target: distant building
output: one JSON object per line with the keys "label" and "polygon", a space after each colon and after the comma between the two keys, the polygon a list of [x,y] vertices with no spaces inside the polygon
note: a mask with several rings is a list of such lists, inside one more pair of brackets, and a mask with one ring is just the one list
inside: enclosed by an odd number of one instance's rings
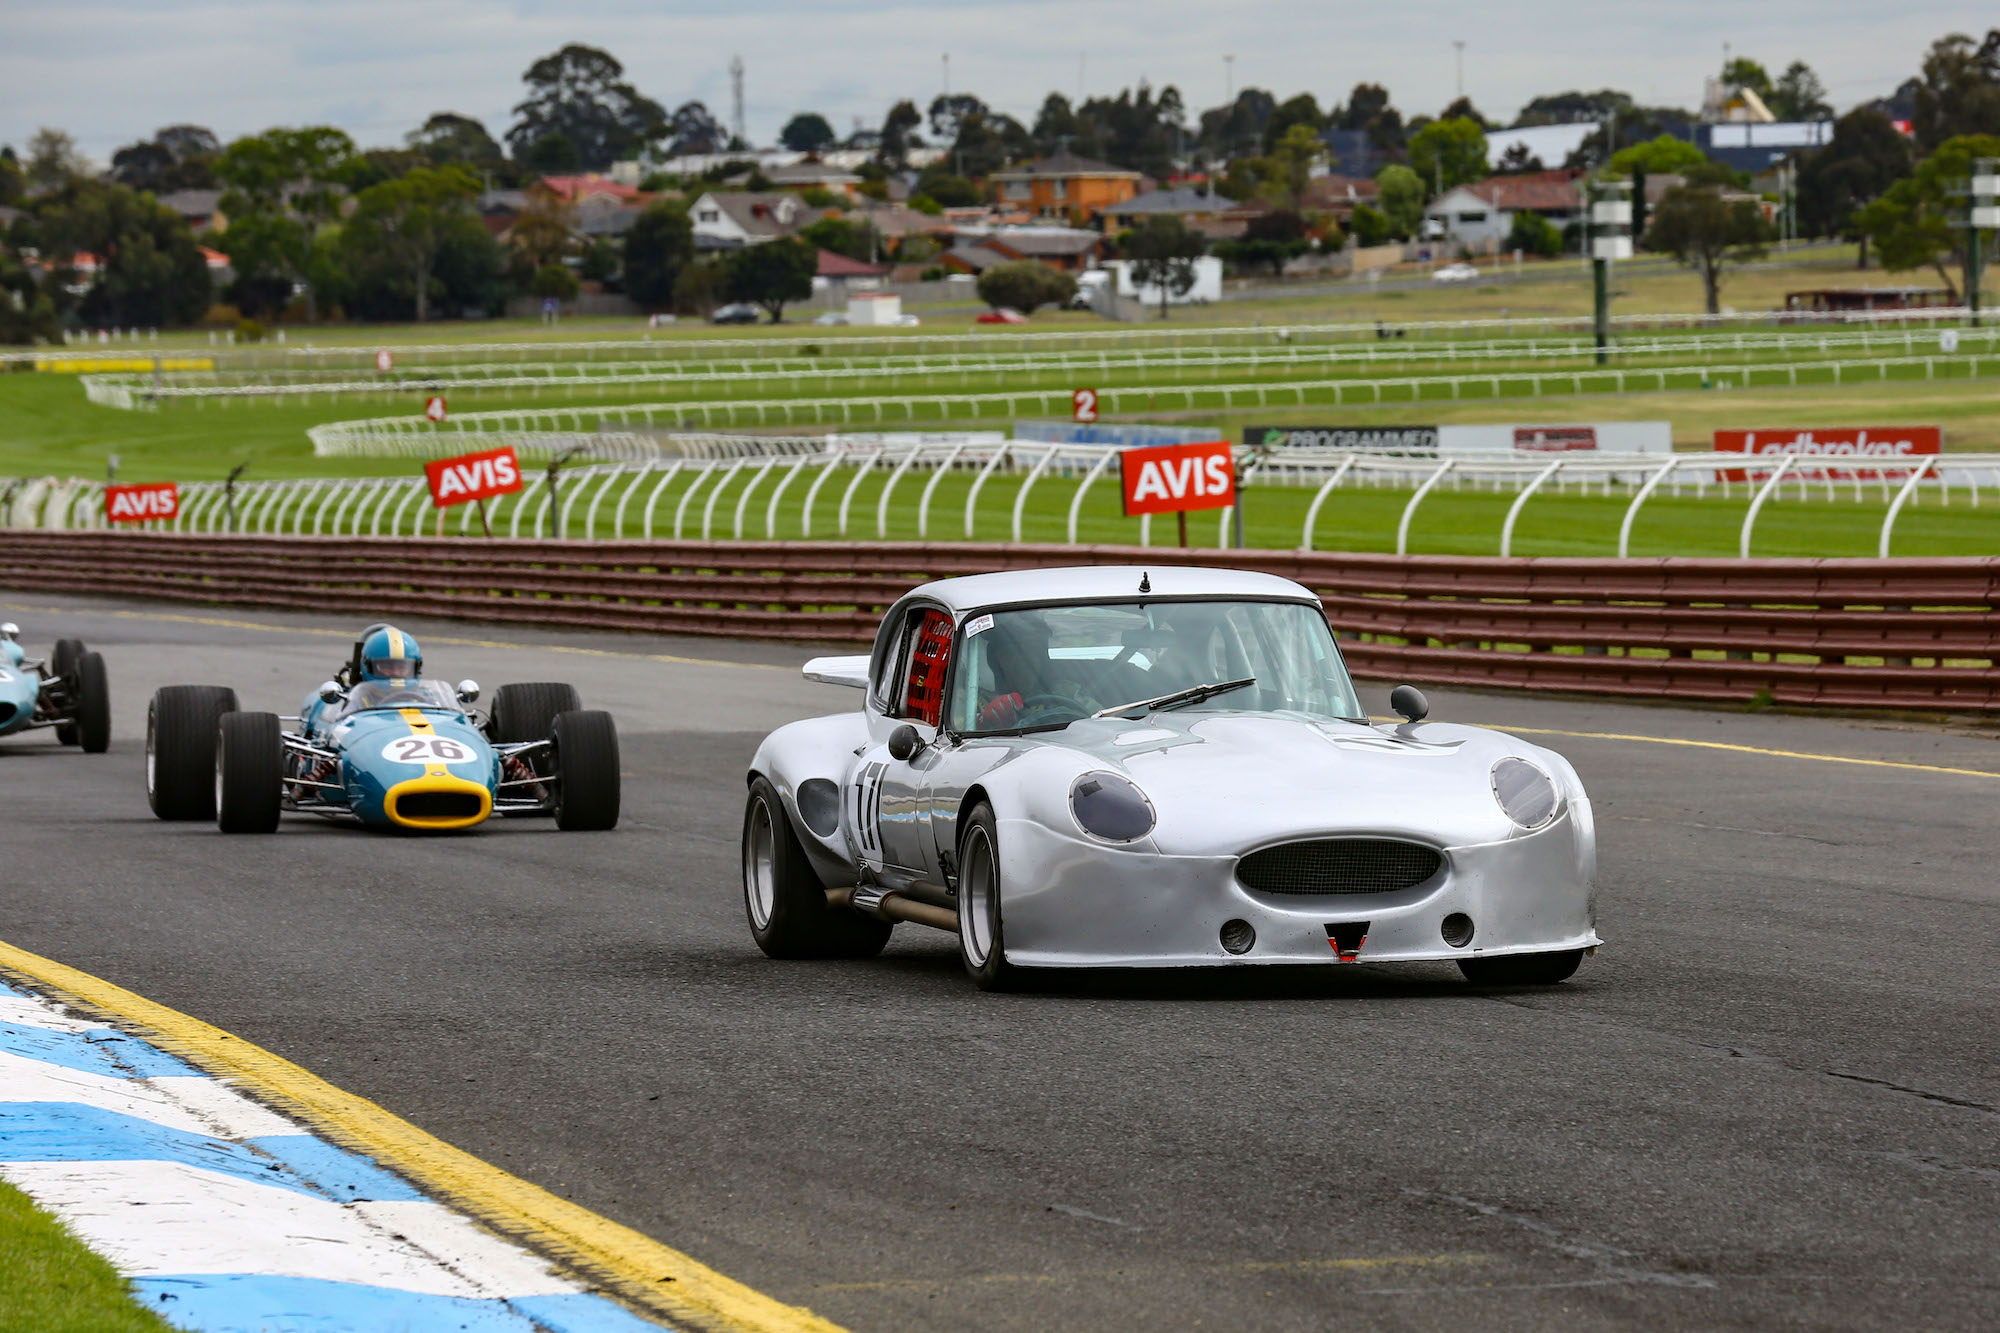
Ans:
{"label": "distant building", "polygon": [[1754,176],[1760,175],[1800,150],[1823,146],[1831,141],[1834,125],[1832,121],[1812,122],[1759,122],[1703,124],[1695,127],[1695,144],[1712,159]]}
{"label": "distant building", "polygon": [[793,194],[713,191],[699,195],[689,213],[697,249],[727,250],[789,236],[816,219],[818,213]]}
{"label": "distant building", "polygon": [[577,203],[593,195],[604,195],[627,202],[642,201],[651,197],[633,185],[628,185],[612,178],[594,174],[543,176],[537,186],[565,203]]}
{"label": "distant building", "polygon": [[158,195],[158,202],[183,218],[193,232],[214,231],[218,233],[226,229],[227,222],[219,207],[222,191],[213,189],[185,189]]}
{"label": "distant building", "polygon": [[1560,229],[1583,219],[1583,203],[1576,173],[1558,170],[1528,175],[1491,177],[1487,180],[1446,191],[1425,209],[1428,230],[1476,251],[1497,252],[1512,229],[1516,215],[1525,211],[1539,215]]}
{"label": "distant building", "polygon": [[771,169],[765,173],[769,181],[778,189],[797,190],[816,188],[853,197],[863,178],[853,172],[818,161],[808,161]]}
{"label": "distant building", "polygon": [[989,179],[999,187],[1003,204],[1030,208],[1036,216],[1082,222],[1109,211],[1134,198],[1140,191],[1143,174],[1087,159],[1065,151],[1023,167],[995,173]]}
{"label": "distant building", "polygon": [[1375,206],[1379,198],[1379,187],[1374,180],[1343,175],[1331,174],[1310,179],[1299,203],[1303,211],[1329,214],[1344,228],[1348,225],[1356,208],[1362,205]]}
{"label": "distant building", "polygon": [[1167,189],[1151,191],[1105,209],[1103,214],[1116,229],[1140,227],[1153,217],[1173,215],[1194,226],[1217,220],[1239,207],[1236,202],[1211,191],[1190,185],[1182,185]]}
{"label": "distant building", "polygon": [[1352,177],[1371,178],[1392,159],[1373,146],[1366,131],[1329,129],[1322,132],[1320,136],[1328,151],[1328,166],[1332,172]]}
{"label": "distant building", "polygon": [[937,261],[950,271],[977,274],[999,264],[1032,259],[1068,273],[1092,267],[1102,253],[1105,237],[1094,230],[1050,226],[986,228],[960,227],[952,247]]}

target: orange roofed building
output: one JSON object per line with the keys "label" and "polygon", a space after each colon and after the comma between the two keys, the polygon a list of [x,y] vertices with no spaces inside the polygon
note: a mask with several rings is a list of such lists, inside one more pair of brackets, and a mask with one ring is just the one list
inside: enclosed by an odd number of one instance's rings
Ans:
{"label": "orange roofed building", "polygon": [[1136,197],[1144,179],[1141,173],[1094,161],[1065,151],[1022,167],[994,173],[990,180],[999,186],[1002,206],[1029,209],[1037,216],[1083,222]]}

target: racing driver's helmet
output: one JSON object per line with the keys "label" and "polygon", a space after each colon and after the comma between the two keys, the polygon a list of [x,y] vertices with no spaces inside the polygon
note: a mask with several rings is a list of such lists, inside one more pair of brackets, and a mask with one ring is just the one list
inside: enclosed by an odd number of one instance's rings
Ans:
{"label": "racing driver's helmet", "polygon": [[363,641],[360,656],[361,679],[367,681],[404,681],[418,679],[422,673],[422,651],[413,637],[392,626],[382,626],[373,630]]}

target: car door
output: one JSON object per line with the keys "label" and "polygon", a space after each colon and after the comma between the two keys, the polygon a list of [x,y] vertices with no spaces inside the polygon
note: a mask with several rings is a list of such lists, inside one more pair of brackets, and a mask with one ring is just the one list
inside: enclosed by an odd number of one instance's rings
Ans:
{"label": "car door", "polygon": [[881,703],[892,727],[907,724],[916,729],[923,743],[909,759],[896,759],[884,742],[871,747],[858,769],[863,808],[877,846],[886,879],[941,884],[929,791],[931,780],[947,753],[938,743],[944,689],[956,629],[951,614],[940,607],[920,606],[907,610],[898,642],[886,659]]}

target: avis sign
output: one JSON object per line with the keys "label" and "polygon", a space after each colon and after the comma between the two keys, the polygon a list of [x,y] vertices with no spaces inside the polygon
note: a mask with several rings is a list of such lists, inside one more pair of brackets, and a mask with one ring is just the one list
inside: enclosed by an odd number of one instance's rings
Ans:
{"label": "avis sign", "polygon": [[1132,516],[1155,513],[1224,508],[1236,504],[1236,484],[1232,446],[1226,441],[1208,442],[1129,449],[1120,454],[1125,514]]}
{"label": "avis sign", "polygon": [[517,457],[511,446],[497,449],[431,461],[426,464],[426,473],[434,505],[441,508],[523,490],[523,480]]}
{"label": "avis sign", "polygon": [[147,484],[112,484],[105,488],[105,515],[108,522],[121,523],[175,519],[179,514],[178,488],[175,482]]}

